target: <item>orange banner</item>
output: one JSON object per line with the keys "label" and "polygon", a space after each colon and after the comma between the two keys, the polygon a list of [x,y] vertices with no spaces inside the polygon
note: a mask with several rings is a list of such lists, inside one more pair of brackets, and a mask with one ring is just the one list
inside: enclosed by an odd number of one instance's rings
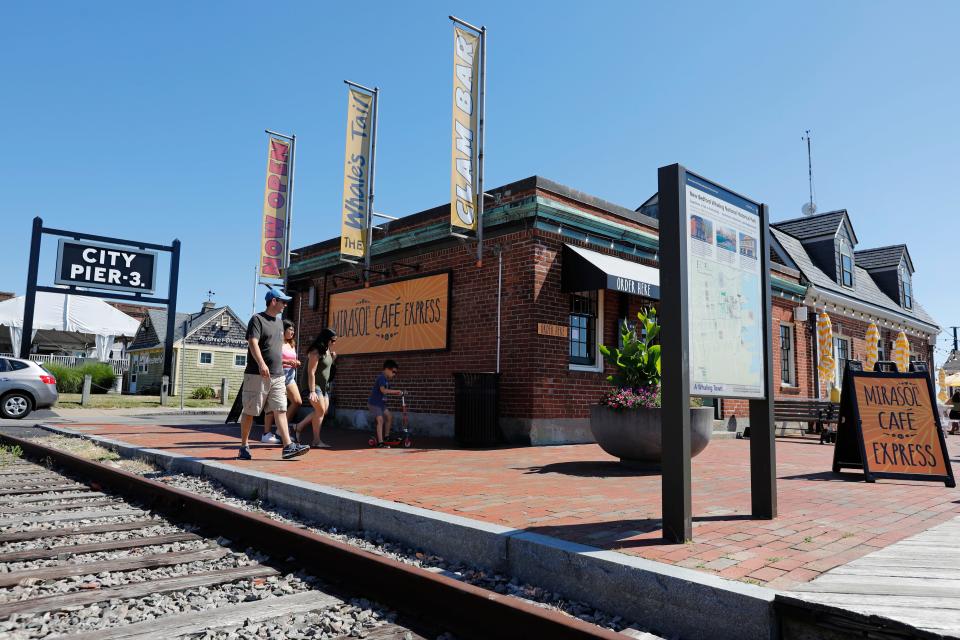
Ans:
{"label": "orange banner", "polygon": [[867,463],[870,472],[944,476],[948,474],[927,382],[925,378],[878,377],[854,376],[853,381]]}
{"label": "orange banner", "polygon": [[444,273],[334,294],[329,299],[329,326],[338,334],[337,350],[340,355],[446,349],[448,341],[449,274]]}
{"label": "orange banner", "polygon": [[268,151],[267,174],[263,208],[261,252],[259,271],[259,277],[282,279],[287,263],[287,231],[290,195],[288,191],[290,172],[290,156],[291,142],[270,136],[268,143]]}

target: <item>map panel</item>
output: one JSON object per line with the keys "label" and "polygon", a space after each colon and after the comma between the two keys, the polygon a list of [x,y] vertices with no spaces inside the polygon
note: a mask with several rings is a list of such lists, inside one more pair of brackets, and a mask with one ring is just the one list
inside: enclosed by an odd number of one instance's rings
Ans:
{"label": "map panel", "polygon": [[688,175],[685,190],[688,243],[688,280],[690,371],[690,391],[691,395],[754,398],[764,398],[762,283],[759,239],[761,230],[758,206],[701,179]]}

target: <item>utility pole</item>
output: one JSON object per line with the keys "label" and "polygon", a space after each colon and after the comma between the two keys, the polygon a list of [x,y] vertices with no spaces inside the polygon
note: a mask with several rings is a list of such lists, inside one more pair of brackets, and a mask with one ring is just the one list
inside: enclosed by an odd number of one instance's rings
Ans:
{"label": "utility pole", "polygon": [[958,349],[958,330],[960,327],[956,326],[951,327],[953,334],[953,351],[956,352],[960,349]]}

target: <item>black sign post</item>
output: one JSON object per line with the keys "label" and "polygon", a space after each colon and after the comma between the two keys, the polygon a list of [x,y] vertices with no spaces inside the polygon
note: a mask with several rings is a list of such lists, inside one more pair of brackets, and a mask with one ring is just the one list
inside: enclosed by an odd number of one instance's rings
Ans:
{"label": "black sign post", "polygon": [[[166,305],[168,321],[165,340],[163,374],[169,378],[172,372],[174,324],[176,312],[180,249],[180,241],[175,239],[170,246],[95,235],[44,227],[41,217],[35,217],[33,223],[23,322],[23,334],[19,356],[28,360],[31,347],[36,297],[37,292],[43,292],[103,298],[133,303],[153,303]],[[43,234],[61,237],[55,274],[55,282],[66,287],[38,286],[41,242]],[[157,251],[169,252],[171,256],[168,298],[151,297],[156,287]],[[132,296],[113,291],[132,292]]]}
{"label": "black sign post", "polygon": [[[659,168],[660,271],[661,315],[665,329],[661,332],[662,358],[662,514],[664,540],[684,543],[692,539],[690,427],[690,395],[693,387],[697,396],[749,398],[751,436],[750,443],[750,471],[752,512],[755,518],[772,519],[777,515],[775,444],[773,428],[773,384],[768,212],[767,206],[752,201],[687,171],[683,166],[676,164]],[[730,252],[723,257],[732,265],[747,264],[751,273],[758,273],[760,285],[751,312],[759,315],[760,327],[755,348],[763,371],[754,372],[752,384],[715,384],[694,379],[691,367],[691,305],[704,305],[706,300],[690,300],[690,261],[707,271],[712,268],[707,250],[719,257],[722,251]],[[728,229],[720,219],[711,221],[697,215],[688,220],[687,209],[688,187],[695,184],[731,204],[723,209],[726,215],[737,216],[758,230],[738,235],[738,228]],[[745,300],[714,299],[713,303],[719,314],[729,304],[746,304]],[[733,340],[738,337],[718,333],[700,339]],[[704,246],[690,247],[691,237]]]}

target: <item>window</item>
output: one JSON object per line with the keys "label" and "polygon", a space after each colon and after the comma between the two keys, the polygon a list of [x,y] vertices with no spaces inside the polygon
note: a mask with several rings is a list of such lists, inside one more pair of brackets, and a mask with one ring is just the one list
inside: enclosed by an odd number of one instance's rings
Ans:
{"label": "window", "polygon": [[886,359],[885,356],[885,344],[883,340],[879,339],[877,344],[878,356],[878,361],[882,361]]}
{"label": "window", "polygon": [[903,265],[899,268],[902,297],[902,306],[908,309],[912,309],[912,285],[911,276],[908,269]]}
{"label": "window", "polygon": [[246,354],[235,354],[234,361],[234,367],[246,367],[246,358],[247,358]]}
{"label": "window", "polygon": [[203,352],[201,351],[199,355],[199,365],[213,365],[213,352]]}
{"label": "window", "polygon": [[8,371],[16,371],[26,369],[30,366],[26,363],[21,361],[15,360],[8,360]]}
{"label": "window", "polygon": [[849,359],[849,339],[839,338],[834,338],[834,355],[836,367],[835,374],[835,386],[841,388],[843,374],[846,367],[846,363]]}
{"label": "window", "polygon": [[843,286],[851,288],[854,286],[853,262],[853,251],[851,243],[845,231],[838,237],[837,243],[839,256],[839,281]]}
{"label": "window", "polygon": [[781,384],[785,386],[794,386],[796,383],[794,377],[794,350],[793,327],[789,325],[780,325],[780,354]]}
{"label": "window", "polygon": [[570,365],[592,368],[598,365],[597,329],[599,317],[599,293],[595,291],[573,293],[570,297],[569,330],[569,345]]}

